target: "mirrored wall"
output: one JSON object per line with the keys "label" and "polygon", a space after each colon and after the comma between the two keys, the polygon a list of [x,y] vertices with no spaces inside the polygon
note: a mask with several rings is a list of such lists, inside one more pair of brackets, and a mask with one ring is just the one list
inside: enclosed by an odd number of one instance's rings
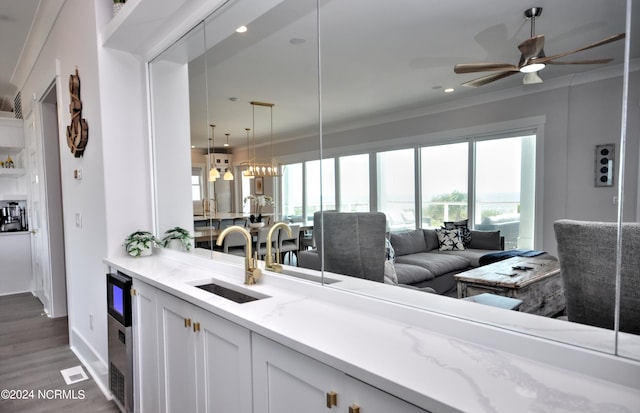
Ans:
{"label": "mirrored wall", "polygon": [[[210,256],[220,227],[262,215],[264,222],[286,221],[311,228],[315,210],[385,211],[389,232],[438,227],[445,221],[468,219],[475,229],[502,227],[506,248],[538,250],[557,256],[553,223],[561,218],[617,222],[619,209],[627,221],[638,221],[638,139],[620,149],[625,39],[615,41],[559,58],[532,77],[515,71],[479,87],[465,87],[461,84],[496,72],[453,73],[454,65],[489,62],[519,65],[519,44],[533,35],[533,27],[522,13],[531,5],[524,1],[494,0],[491,5],[465,15],[459,5],[432,7],[419,0],[392,2],[291,0],[271,1],[229,1],[150,63],[157,233],[178,225],[194,232],[198,254]],[[535,23],[535,34],[545,34],[545,56],[571,51],[626,31],[626,0],[598,1],[585,6],[576,0],[547,6]],[[609,329],[583,326],[561,320],[538,328],[534,316],[515,319],[505,310],[505,318],[476,319],[470,310],[454,315],[625,356],[638,354],[636,334],[616,336]],[[613,186],[596,184],[596,146],[614,144]],[[638,50],[632,47],[628,102],[638,102]],[[447,306],[416,293],[404,304],[447,313]],[[625,191],[619,191],[619,164],[626,158]],[[625,131],[637,137],[637,121],[631,121]],[[638,106],[631,103],[628,118],[638,119]],[[616,303],[615,289],[602,300]],[[562,60],[583,61],[587,64],[555,64]],[[638,28],[632,28],[630,39],[638,41]],[[252,174],[246,172],[253,166],[265,169]],[[622,279],[624,289],[636,281]],[[268,172],[268,166],[277,166],[278,173]],[[518,222],[517,233],[507,223]]]}

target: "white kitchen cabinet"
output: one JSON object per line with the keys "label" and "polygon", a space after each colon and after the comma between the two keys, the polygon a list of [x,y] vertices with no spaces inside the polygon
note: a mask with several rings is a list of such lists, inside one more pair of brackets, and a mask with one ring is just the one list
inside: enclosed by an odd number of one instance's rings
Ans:
{"label": "white kitchen cabinet", "polygon": [[302,354],[254,333],[252,340],[253,367],[254,413],[334,412],[357,413],[416,413],[425,411],[391,395],[350,377],[335,369]]}
{"label": "white kitchen cabinet", "polygon": [[158,340],[159,368],[158,366],[160,406],[158,411],[170,413],[177,412],[243,413],[251,411],[251,344],[249,331],[235,324],[214,315],[174,296],[158,291]]}
{"label": "white kitchen cabinet", "polygon": [[155,288],[141,282],[136,281],[133,286],[132,301],[132,318],[134,357],[134,408],[137,413],[159,411],[159,392],[158,355],[157,292]]}

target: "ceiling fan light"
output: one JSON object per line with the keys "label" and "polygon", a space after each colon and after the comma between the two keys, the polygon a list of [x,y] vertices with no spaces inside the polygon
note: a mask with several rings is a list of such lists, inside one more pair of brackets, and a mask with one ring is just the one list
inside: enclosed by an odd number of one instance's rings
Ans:
{"label": "ceiling fan light", "polygon": [[541,83],[544,81],[540,77],[537,72],[534,72],[530,73],[525,73],[524,77],[523,78],[523,84],[527,85],[528,84],[536,84]]}
{"label": "ceiling fan light", "polygon": [[520,68],[520,72],[525,73],[534,73],[539,71],[545,68],[545,64],[543,63],[533,63],[524,66]]}

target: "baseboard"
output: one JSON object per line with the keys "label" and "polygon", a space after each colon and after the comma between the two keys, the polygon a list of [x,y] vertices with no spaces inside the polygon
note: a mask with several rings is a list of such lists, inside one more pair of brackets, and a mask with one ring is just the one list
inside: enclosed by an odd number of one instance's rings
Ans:
{"label": "baseboard", "polygon": [[92,347],[78,332],[71,328],[70,333],[70,348],[90,374],[97,385],[108,400],[112,400],[112,395],[109,389],[108,366],[106,362],[96,353]]}

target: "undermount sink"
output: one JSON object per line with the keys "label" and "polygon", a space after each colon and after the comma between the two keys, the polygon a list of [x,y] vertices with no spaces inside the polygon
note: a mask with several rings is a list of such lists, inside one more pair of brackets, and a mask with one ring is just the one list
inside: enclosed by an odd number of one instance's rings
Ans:
{"label": "undermount sink", "polygon": [[218,281],[214,282],[210,281],[202,284],[198,283],[194,286],[201,289],[219,296],[226,299],[242,304],[266,298],[269,298],[269,296],[255,292],[251,292],[251,293],[239,291],[241,288],[229,287],[225,286],[224,283]]}

